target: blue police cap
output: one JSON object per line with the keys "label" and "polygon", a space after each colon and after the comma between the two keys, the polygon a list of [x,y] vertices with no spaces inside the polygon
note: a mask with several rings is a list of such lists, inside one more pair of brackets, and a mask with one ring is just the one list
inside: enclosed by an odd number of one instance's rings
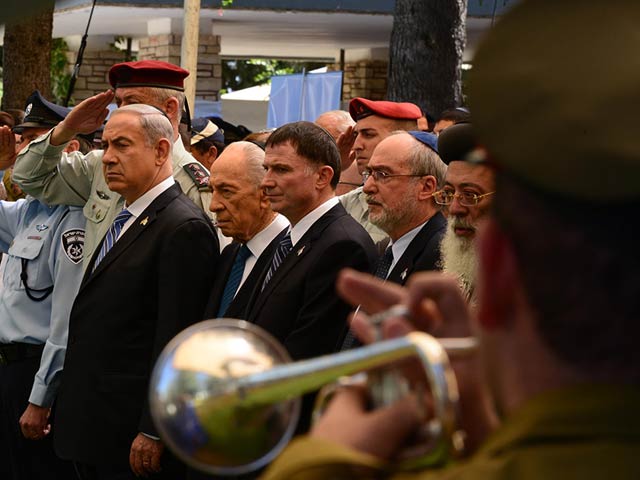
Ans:
{"label": "blue police cap", "polygon": [[71,110],[71,108],[62,107],[46,100],[37,89],[28,98],[26,102],[24,122],[14,127],[13,131],[20,134],[26,128],[50,128],[55,126],[62,121]]}

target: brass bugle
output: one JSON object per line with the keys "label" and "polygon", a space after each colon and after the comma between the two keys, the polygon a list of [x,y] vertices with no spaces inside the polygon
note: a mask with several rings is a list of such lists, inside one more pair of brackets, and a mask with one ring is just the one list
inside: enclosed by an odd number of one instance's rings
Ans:
{"label": "brass bugle", "polygon": [[[434,451],[440,457],[458,449],[458,392],[455,377],[449,364],[448,355],[464,354],[475,348],[475,340],[471,338],[437,339],[423,332],[413,332],[404,337],[387,340],[356,349],[292,363],[286,350],[268,333],[255,325],[240,320],[217,319],[198,323],[181,332],[163,350],[154,368],[150,384],[150,401],[152,417],[163,440],[184,462],[197,469],[219,475],[238,475],[258,469],[271,462],[292,437],[300,414],[300,396],[346,376],[382,368],[400,360],[418,358],[427,376],[433,401],[434,421],[429,427],[436,437],[426,461],[434,464]],[[416,464],[412,458],[407,465]]]}

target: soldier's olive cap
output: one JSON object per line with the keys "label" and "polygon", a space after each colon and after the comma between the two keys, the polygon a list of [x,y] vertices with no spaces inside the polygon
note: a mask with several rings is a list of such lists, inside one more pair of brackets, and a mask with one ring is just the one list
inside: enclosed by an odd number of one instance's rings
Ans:
{"label": "soldier's olive cap", "polygon": [[28,98],[26,102],[24,122],[12,128],[15,133],[22,133],[25,128],[50,128],[55,126],[62,121],[72,109],[57,105],[43,98],[40,92],[36,89]]}
{"label": "soldier's olive cap", "polygon": [[489,157],[496,165],[535,187],[582,201],[606,203],[640,198],[640,139],[636,109],[640,102],[640,57],[636,51],[640,45],[640,3],[636,0],[532,0],[514,6],[488,34],[476,53],[470,79],[470,102],[474,117],[474,128],[480,143],[487,149]]}
{"label": "soldier's olive cap", "polygon": [[407,102],[375,101],[360,97],[356,97],[350,101],[349,108],[349,112],[354,122],[372,115],[395,119],[399,119],[416,120],[422,116],[422,111],[417,105]]}
{"label": "soldier's olive cap", "polygon": [[184,79],[189,75],[188,71],[170,63],[154,60],[140,60],[142,61],[125,62],[113,65],[110,69],[108,74],[109,82],[113,88],[132,87],[148,87],[165,88],[180,91],[184,91]]}

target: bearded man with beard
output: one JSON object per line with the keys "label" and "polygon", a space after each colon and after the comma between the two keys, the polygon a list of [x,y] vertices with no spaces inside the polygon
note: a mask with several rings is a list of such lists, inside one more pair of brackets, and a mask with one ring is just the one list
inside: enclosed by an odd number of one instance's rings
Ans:
{"label": "bearded man with beard", "polygon": [[438,269],[439,257],[439,244],[444,233],[446,221],[432,197],[444,180],[446,166],[438,155],[435,134],[418,131],[399,131],[393,133],[378,144],[363,174],[364,184],[363,188],[369,212],[369,220],[388,235],[389,239],[378,243],[379,249],[383,253],[380,263],[386,267],[386,271],[377,270],[375,275],[401,285],[415,271]]}
{"label": "bearded man with beard", "polygon": [[448,218],[447,229],[441,244],[442,270],[457,275],[464,294],[470,303],[474,303],[474,291],[476,280],[477,259],[474,244],[478,227],[489,210],[494,190],[494,170],[487,165],[474,160],[477,143],[474,136],[471,123],[464,122],[449,127],[441,133],[438,139],[438,148],[442,159],[448,166],[443,189],[434,194],[435,201],[444,207]]}
{"label": "bearded man with beard", "polygon": [[[433,197],[445,178],[446,166],[437,154],[437,137],[431,133],[419,131],[394,131],[377,145],[369,162],[363,173],[363,191],[368,207],[369,221],[387,234],[388,238],[377,243],[378,249],[382,253],[374,272],[375,276],[402,286],[413,272],[440,269],[440,244],[446,228],[446,221]],[[353,348],[361,344],[350,330],[343,343],[341,350]]]}

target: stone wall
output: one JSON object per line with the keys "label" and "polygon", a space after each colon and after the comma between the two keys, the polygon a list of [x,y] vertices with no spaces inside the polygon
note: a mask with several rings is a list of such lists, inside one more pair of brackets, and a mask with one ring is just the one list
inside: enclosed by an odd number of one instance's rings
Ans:
{"label": "stone wall", "polygon": [[[84,99],[110,88],[107,74],[112,65],[125,61],[125,52],[110,48],[106,50],[85,50],[83,61],[72,97],[77,103]],[[220,58],[220,37],[212,35],[200,35],[199,40],[198,65],[198,76],[196,90],[196,98],[208,100],[218,100],[218,93],[222,85],[222,70]],[[139,40],[138,60],[150,59],[163,61],[180,66],[181,52],[181,35],[166,34],[147,37]],[[76,61],[76,53],[70,51],[67,55],[71,70]]]}
{"label": "stone wall", "polygon": [[[387,91],[387,62],[382,60],[362,60],[354,63],[346,63],[344,67],[343,80],[343,101],[347,102],[353,98],[358,97],[364,97],[373,100],[382,100],[386,99]],[[335,70],[340,66],[334,65]]]}
{"label": "stone wall", "polygon": [[[91,96],[104,91],[110,88],[107,76],[108,71],[113,64],[125,61],[125,51],[109,50],[97,51],[85,50],[82,63],[72,96],[76,104],[85,99]],[[71,72],[76,60],[76,52],[67,52],[67,57]]]}
{"label": "stone wall", "polygon": [[[218,93],[222,85],[222,71],[220,57],[220,37],[213,35],[199,35],[198,65],[198,75],[196,87],[196,98],[208,100],[218,100]],[[140,39],[138,56],[139,60],[149,59],[165,61],[179,66],[181,55],[181,35],[165,34]]]}

